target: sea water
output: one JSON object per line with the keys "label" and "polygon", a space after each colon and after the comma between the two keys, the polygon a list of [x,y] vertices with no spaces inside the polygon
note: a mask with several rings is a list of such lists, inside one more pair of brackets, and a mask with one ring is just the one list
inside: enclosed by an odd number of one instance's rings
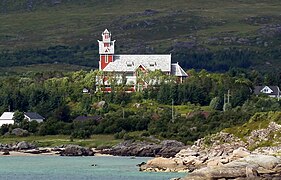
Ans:
{"label": "sea water", "polygon": [[134,158],[130,157],[97,156],[89,157],[71,157],[49,156],[7,157],[0,157],[0,180],[168,180],[175,177],[184,177],[186,173],[146,172],[142,172],[138,171],[138,167],[136,165],[142,162],[146,162],[150,158],[144,158],[138,157]]}

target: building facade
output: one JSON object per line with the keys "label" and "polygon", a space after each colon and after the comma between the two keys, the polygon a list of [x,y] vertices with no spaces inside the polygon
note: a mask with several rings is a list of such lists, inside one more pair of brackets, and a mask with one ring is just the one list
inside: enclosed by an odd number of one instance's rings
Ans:
{"label": "building facade", "polygon": [[146,87],[153,82],[148,82],[152,80],[146,80],[144,77],[141,82],[141,84],[139,80],[140,74],[146,74],[152,71],[160,71],[166,75],[171,75],[176,77],[177,81],[182,82],[184,78],[188,77],[187,73],[182,69],[178,63],[172,63],[172,58],[171,54],[149,54],[151,55],[136,54],[118,55],[114,53],[115,47],[115,40],[111,40],[111,33],[106,29],[102,34],[102,39],[100,42],[98,39],[100,59],[99,64],[99,70],[104,73],[104,77],[98,82],[104,84],[104,91],[110,92],[112,89],[112,80],[109,76],[113,76],[116,84],[125,84],[129,87],[128,91],[138,91],[138,90]]}

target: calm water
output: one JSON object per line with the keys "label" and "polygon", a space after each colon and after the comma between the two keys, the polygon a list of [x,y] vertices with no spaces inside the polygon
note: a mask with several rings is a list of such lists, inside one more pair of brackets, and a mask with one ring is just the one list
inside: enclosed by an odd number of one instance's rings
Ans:
{"label": "calm water", "polygon": [[[150,158],[138,158],[132,159],[129,157],[65,157],[43,156],[39,156],[37,157],[0,157],[0,180],[47,180],[132,180],[168,180],[173,177],[183,177],[187,174],[181,173],[159,173],[139,172],[136,164],[138,164],[149,159]],[[90,166],[95,163],[98,166]]]}

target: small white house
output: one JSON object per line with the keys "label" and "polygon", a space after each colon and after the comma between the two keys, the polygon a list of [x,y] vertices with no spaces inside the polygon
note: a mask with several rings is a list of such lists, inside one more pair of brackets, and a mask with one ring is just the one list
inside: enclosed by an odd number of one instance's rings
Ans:
{"label": "small white house", "polygon": [[[1,115],[0,120],[0,126],[2,126],[4,124],[14,124],[13,115],[14,117],[14,112],[5,112]],[[25,112],[24,115],[26,120],[31,121],[29,122],[33,121],[37,121],[39,123],[44,121],[42,120],[46,119],[37,113],[33,112]]]}
{"label": "small white house", "polygon": [[4,124],[14,124],[14,122],[13,118],[14,112],[5,112],[1,115],[0,120],[0,126],[2,126]]}
{"label": "small white house", "polygon": [[258,95],[261,94],[265,94],[269,96],[270,97],[274,98],[278,98],[278,101],[281,97],[281,92],[278,86],[255,86],[254,93],[254,94]]}

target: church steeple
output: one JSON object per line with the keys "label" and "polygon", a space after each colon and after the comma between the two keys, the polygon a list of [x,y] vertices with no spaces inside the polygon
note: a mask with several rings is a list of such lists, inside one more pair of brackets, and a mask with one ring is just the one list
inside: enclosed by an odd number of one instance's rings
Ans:
{"label": "church steeple", "polygon": [[99,43],[99,54],[114,54],[114,46],[115,40],[113,41],[111,41],[111,34],[106,28],[105,30],[102,34],[102,41],[98,41]]}
{"label": "church steeple", "polygon": [[99,69],[102,70],[111,62],[113,62],[114,46],[115,40],[111,41],[111,34],[106,28],[105,30],[102,34],[102,41],[99,41],[98,39],[99,47],[99,52],[100,56]]}

